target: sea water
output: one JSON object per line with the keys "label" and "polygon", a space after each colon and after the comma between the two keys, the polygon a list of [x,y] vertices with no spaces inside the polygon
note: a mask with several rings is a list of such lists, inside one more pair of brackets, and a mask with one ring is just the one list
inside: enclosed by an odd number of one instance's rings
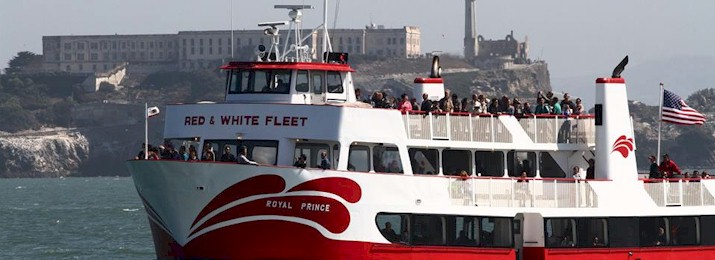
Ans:
{"label": "sea water", "polygon": [[0,179],[0,259],[154,259],[155,255],[146,214],[130,178],[126,177],[112,178],[99,177],[95,178],[15,179]]}

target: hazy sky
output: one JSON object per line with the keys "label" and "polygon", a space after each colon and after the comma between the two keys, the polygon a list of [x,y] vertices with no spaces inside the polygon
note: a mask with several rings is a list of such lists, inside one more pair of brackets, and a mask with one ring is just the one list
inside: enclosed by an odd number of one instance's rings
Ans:
{"label": "hazy sky", "polygon": [[[558,0],[477,0],[477,31],[486,38],[501,39],[513,29],[517,39],[522,40],[528,35],[531,59],[543,59],[548,62],[552,78],[563,78],[583,76],[607,76],[624,55],[631,55],[631,66],[679,56],[715,56],[715,0],[682,1],[664,0],[610,0],[588,1]],[[47,35],[128,34],[173,33],[184,30],[216,30],[229,28],[231,0],[160,0],[156,1],[136,0],[111,1],[97,0],[24,0],[20,1],[0,0],[0,68],[6,67],[9,59],[19,51],[41,52],[41,36]],[[359,28],[371,22],[389,27],[418,26],[422,29],[422,52],[438,50],[462,54],[464,14],[464,0],[381,0],[339,1],[337,28]],[[272,9],[273,4],[311,4],[317,9],[305,11],[306,27],[314,27],[322,18],[322,1],[310,0],[253,1],[233,0],[233,19],[235,29],[256,29],[257,22],[286,20],[288,11]],[[329,19],[332,27],[336,1],[332,0]],[[554,89],[574,89],[579,87],[554,85]],[[592,88],[592,81],[584,82],[584,87]]]}

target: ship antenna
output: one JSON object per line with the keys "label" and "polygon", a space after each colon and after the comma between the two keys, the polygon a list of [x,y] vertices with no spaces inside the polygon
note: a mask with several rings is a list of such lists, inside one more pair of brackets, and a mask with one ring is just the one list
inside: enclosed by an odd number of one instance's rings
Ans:
{"label": "ship antenna", "polygon": [[613,71],[612,76],[612,78],[621,78],[621,74],[624,70],[626,65],[627,65],[629,60],[628,56],[624,56],[626,57],[617,65]]}

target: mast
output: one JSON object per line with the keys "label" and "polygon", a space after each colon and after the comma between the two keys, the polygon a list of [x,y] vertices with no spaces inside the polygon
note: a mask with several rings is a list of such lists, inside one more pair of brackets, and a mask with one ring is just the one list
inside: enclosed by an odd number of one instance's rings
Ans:
{"label": "mast", "polygon": [[661,145],[661,136],[662,116],[663,96],[664,84],[660,82],[660,90],[659,109],[658,132],[657,151],[656,162],[659,166],[660,165]]}
{"label": "mast", "polygon": [[328,52],[328,30],[327,26],[328,6],[328,0],[324,0],[323,17],[323,33],[322,46],[322,50],[320,54],[322,62],[326,62],[327,55],[323,55]]}
{"label": "mast", "polygon": [[233,0],[230,0],[230,24],[231,38],[230,42],[231,46],[231,57],[233,60],[234,56],[234,39],[233,20],[233,10],[232,6]]}

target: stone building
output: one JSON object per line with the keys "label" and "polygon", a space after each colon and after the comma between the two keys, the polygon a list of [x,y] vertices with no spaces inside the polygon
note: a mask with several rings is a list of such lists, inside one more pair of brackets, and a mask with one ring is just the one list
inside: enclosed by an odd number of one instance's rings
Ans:
{"label": "stone building", "polygon": [[[93,73],[111,71],[123,64],[128,64],[128,71],[145,73],[165,70],[193,70],[205,68],[215,68],[230,60],[255,60],[255,50],[258,45],[270,46],[271,38],[263,34],[263,30],[233,30],[235,42],[231,38],[231,30],[218,30],[216,31],[181,31],[176,34],[59,36],[43,36],[43,70],[47,72],[63,71],[75,73]],[[372,25],[362,29],[336,29],[330,31],[334,51],[362,55],[377,55],[408,58],[420,56],[420,31],[418,27],[406,26],[402,28],[388,29]],[[320,33],[314,32],[307,40],[308,45],[315,48],[316,57],[321,48],[322,42]],[[287,30],[283,30],[281,44],[285,38]],[[311,31],[305,31],[306,36]]]}
{"label": "stone building", "polygon": [[531,62],[528,59],[528,37],[522,42],[515,40],[513,30],[502,40],[485,39],[482,35],[478,35],[476,21],[476,0],[465,0],[465,17],[464,54],[465,58],[481,69],[503,69],[512,67],[519,64],[527,64]]}

